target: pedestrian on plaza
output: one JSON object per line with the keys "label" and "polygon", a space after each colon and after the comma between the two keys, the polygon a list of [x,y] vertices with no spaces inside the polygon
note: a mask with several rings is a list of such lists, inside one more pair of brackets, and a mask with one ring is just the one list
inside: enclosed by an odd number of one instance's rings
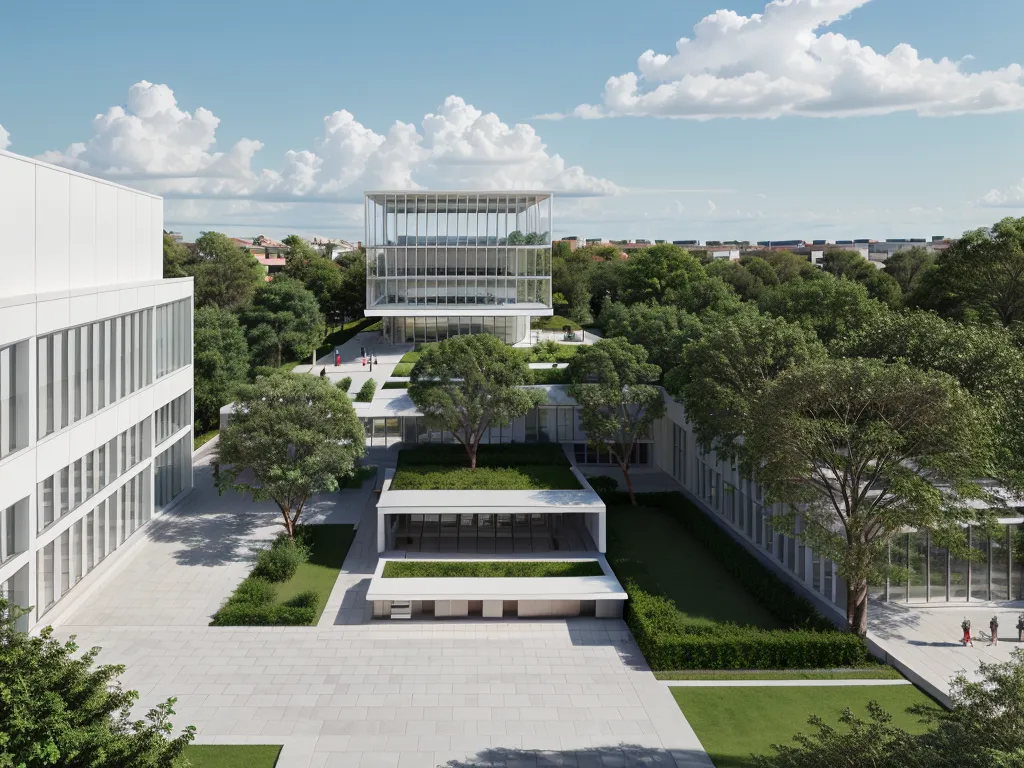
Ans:
{"label": "pedestrian on plaza", "polygon": [[326,378],[327,375],[325,366],[323,367],[319,375],[322,378]]}
{"label": "pedestrian on plaza", "polygon": [[971,645],[973,648],[973,642],[971,638],[971,623],[969,619],[965,617],[961,624],[961,627],[963,631],[963,638],[962,642],[964,646]]}
{"label": "pedestrian on plaza", "polygon": [[998,639],[998,620],[996,615],[993,615],[990,621],[990,632],[991,634],[990,645],[997,645]]}
{"label": "pedestrian on plaza", "polygon": [[1018,631],[1018,642],[1024,642],[1024,614],[1020,614],[1018,620],[1016,627]]}

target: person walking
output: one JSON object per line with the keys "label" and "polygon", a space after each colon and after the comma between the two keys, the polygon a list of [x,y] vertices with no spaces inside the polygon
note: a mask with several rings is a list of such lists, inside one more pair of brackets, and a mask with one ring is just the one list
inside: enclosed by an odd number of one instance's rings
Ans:
{"label": "person walking", "polygon": [[962,642],[964,646],[971,645],[973,648],[973,642],[971,636],[971,623],[969,619],[965,617],[961,624],[961,627],[963,631],[963,637]]}
{"label": "person walking", "polygon": [[326,368],[324,367],[319,374],[320,378],[325,378],[327,377]]}
{"label": "person walking", "polygon": [[990,635],[991,633],[990,645],[995,646],[998,642],[998,618],[994,614],[990,621]]}
{"label": "person walking", "polygon": [[1024,614],[1020,614],[1018,620],[1016,627],[1018,631],[1018,642],[1024,642]]}

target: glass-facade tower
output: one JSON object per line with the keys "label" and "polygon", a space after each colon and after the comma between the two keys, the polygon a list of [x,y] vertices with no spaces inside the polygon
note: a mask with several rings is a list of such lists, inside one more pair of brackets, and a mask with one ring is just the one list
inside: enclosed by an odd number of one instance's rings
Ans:
{"label": "glass-facade tower", "polygon": [[435,341],[457,334],[489,332],[511,344],[527,338],[531,316],[551,316],[551,244],[552,194],[544,192],[504,191],[474,192],[428,192],[384,191],[365,194],[367,269],[366,316],[383,317],[385,339],[393,343]]}

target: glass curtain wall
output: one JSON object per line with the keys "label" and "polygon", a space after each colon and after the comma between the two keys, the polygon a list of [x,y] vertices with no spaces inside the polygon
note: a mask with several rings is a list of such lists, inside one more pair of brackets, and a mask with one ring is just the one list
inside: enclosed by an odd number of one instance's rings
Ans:
{"label": "glass curtain wall", "polygon": [[0,459],[27,446],[28,440],[29,405],[28,400],[28,357],[29,345],[27,341],[0,348]]}
{"label": "glass curtain wall", "polygon": [[190,390],[161,407],[154,413],[154,444],[159,444],[192,422],[192,407],[191,398],[192,394]]}
{"label": "glass curtain wall", "polygon": [[157,511],[162,510],[185,490],[191,487],[191,435],[185,435],[156,457],[154,461],[154,482],[155,504]]}
{"label": "glass curtain wall", "polygon": [[156,328],[155,339],[156,377],[159,378],[191,363],[192,357],[192,299],[185,299],[156,307]]}

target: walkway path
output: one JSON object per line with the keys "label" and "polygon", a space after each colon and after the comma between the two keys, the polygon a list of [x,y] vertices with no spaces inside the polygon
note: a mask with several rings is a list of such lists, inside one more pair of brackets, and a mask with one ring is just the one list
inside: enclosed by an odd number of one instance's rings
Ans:
{"label": "walkway path", "polygon": [[[353,378],[349,391],[353,395],[370,377],[375,380],[379,388],[388,379],[403,355],[414,348],[412,344],[389,345],[383,342],[381,333],[377,331],[364,332],[355,335],[340,347],[341,357],[341,365],[335,366],[334,350],[319,358],[315,366],[305,364],[296,366],[292,372],[318,374],[322,369],[326,369],[327,376],[333,383],[347,376]],[[360,354],[361,348],[372,349],[377,359],[377,364],[371,367],[362,365]]]}
{"label": "walkway path", "polygon": [[283,743],[279,767],[516,765],[617,766],[641,764],[708,768],[712,764],[665,686],[653,678],[623,621],[588,619],[537,621],[370,621],[359,602],[376,557],[371,484],[317,501],[310,513],[313,522],[359,522],[359,530],[319,627],[216,628],[208,626],[210,615],[247,571],[250,543],[273,534],[273,510],[228,493],[219,498],[212,489],[209,464],[200,462],[193,499],[159,526],[154,526],[91,596],[77,603],[56,630],[59,637],[76,634],[81,647],[101,646],[99,661],[126,664],[123,685],[139,691],[138,713],[171,696],[177,697],[175,725],[196,724],[199,743]]}

